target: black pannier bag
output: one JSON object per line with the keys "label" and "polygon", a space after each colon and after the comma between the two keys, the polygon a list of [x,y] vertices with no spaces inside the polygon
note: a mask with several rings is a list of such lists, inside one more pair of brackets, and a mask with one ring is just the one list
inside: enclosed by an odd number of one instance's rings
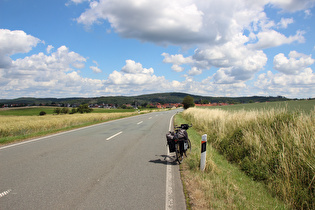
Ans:
{"label": "black pannier bag", "polygon": [[175,152],[175,141],[174,132],[168,132],[170,133],[166,134],[167,142],[168,147],[169,145],[169,152]]}

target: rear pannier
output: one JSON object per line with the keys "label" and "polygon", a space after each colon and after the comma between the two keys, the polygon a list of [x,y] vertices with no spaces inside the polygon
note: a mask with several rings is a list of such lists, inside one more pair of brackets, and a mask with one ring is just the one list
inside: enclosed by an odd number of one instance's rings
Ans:
{"label": "rear pannier", "polygon": [[168,147],[169,145],[169,152],[175,152],[175,141],[174,132],[168,132],[170,133],[166,134],[167,142]]}

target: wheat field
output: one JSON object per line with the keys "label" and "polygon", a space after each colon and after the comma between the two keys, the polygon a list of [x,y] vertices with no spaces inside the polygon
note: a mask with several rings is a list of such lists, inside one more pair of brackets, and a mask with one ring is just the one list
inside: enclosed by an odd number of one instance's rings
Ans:
{"label": "wheat field", "polygon": [[76,126],[89,123],[106,121],[108,120],[115,119],[128,116],[135,115],[135,112],[126,112],[124,113],[94,113],[84,114],[62,115],[56,115],[34,116],[0,116],[0,138],[25,135],[35,133],[61,129],[69,127]]}
{"label": "wheat field", "polygon": [[[243,110],[235,111],[231,111],[216,109],[209,109],[191,108],[183,112],[183,117],[192,123],[197,130],[208,135],[208,143],[219,151],[230,161],[237,164],[247,174],[255,180],[263,182],[272,193],[280,198],[294,208],[305,209],[315,209],[315,120],[315,110],[308,114],[300,112],[288,112],[285,108],[254,111],[247,111]],[[208,163],[212,163],[209,159]]]}

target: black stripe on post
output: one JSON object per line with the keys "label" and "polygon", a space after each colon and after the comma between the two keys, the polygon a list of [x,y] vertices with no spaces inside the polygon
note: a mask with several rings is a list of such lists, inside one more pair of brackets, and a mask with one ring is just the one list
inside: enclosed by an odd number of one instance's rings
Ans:
{"label": "black stripe on post", "polygon": [[206,152],[206,143],[204,140],[201,145],[201,153]]}

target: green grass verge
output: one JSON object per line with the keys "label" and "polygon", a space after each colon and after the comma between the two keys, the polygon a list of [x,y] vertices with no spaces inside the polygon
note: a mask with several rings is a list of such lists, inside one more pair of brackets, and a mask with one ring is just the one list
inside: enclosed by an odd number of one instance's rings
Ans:
{"label": "green grass verge", "polygon": [[[249,177],[237,166],[230,163],[209,144],[207,144],[207,162],[205,171],[201,172],[199,168],[200,160],[200,156],[201,136],[193,127],[188,130],[189,137],[192,143],[192,153],[186,158],[181,166],[181,173],[188,203],[188,207],[192,209],[285,209],[287,208],[283,202],[272,196],[263,183],[258,182]],[[179,113],[175,118],[175,124],[179,125],[182,123],[188,123]]]}

